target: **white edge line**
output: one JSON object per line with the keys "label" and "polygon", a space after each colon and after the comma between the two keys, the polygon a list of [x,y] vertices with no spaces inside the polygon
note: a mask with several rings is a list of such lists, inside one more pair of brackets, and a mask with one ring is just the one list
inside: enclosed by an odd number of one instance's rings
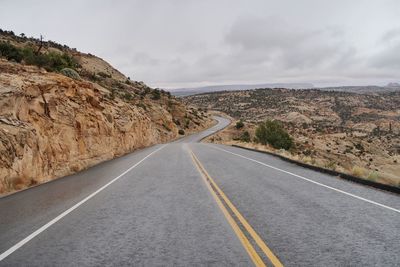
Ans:
{"label": "white edge line", "polygon": [[70,213],[89,200],[102,191],[110,185],[119,179],[141,163],[153,154],[165,147],[167,145],[164,145],[149,154],[118,176],[97,190],[79,202],[62,213],[41,227],[7,250],[0,255],[0,262],[27,243],[38,235],[57,222]]}
{"label": "white edge line", "polygon": [[358,196],[344,191],[324,184],[320,183],[302,176],[286,171],[270,165],[264,163],[233,152],[214,146],[209,145],[214,148],[237,156],[257,163],[262,165],[291,175],[304,180],[315,184],[335,191],[352,197],[384,208],[391,210],[395,212],[400,213],[400,210],[387,206],[371,200],[363,198]]}

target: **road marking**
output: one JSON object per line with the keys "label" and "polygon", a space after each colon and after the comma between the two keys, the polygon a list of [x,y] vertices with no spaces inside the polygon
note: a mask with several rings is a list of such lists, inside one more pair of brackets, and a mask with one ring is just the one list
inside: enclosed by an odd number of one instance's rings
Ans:
{"label": "road marking", "polygon": [[[279,260],[268,247],[247,221],[241,214],[215,182],[205,169],[199,160],[189,148],[192,158],[192,159],[201,174],[203,179],[207,186],[207,187],[212,194],[217,203],[220,208],[244,247],[248,253],[253,262],[257,266],[265,266],[265,264],[252,245],[233,218],[225,206],[222,202],[221,197],[243,226],[256,243],[274,266],[283,266]],[[220,196],[219,197],[215,191],[216,190]],[[215,189],[214,191],[213,186]]]}
{"label": "road marking", "polygon": [[395,212],[400,213],[400,210],[379,203],[359,196],[355,195],[339,189],[320,183],[305,177],[286,171],[259,161],[227,150],[214,146],[209,146],[211,147],[242,158],[255,162],[259,164],[282,172],[288,174],[317,185],[330,189],[335,191],[349,196],[366,202]]}
{"label": "road marking", "polygon": [[89,200],[119,179],[141,163],[152,155],[166,146],[167,145],[163,145],[146,156],[141,160],[121,174],[100,188],[79,202],[56,217],[19,242],[1,254],[0,255],[0,262],[27,243],[35,237],[57,222],[70,213]]}

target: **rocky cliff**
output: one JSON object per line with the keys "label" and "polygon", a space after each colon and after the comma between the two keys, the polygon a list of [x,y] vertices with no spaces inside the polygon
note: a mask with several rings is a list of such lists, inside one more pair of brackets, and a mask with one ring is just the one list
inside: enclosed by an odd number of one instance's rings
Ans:
{"label": "rocky cliff", "polygon": [[[17,190],[76,172],[101,162],[153,144],[169,141],[179,136],[178,131],[188,133],[202,129],[211,124],[211,119],[204,113],[187,107],[168,93],[151,89],[142,83],[130,81],[105,62],[91,55],[80,54],[77,58],[87,66],[77,71],[84,77],[92,66],[89,61],[96,61],[96,68],[104,67],[100,75],[93,72],[92,80],[83,78],[73,79],[56,72],[48,72],[41,68],[0,59],[0,194]],[[117,74],[117,79],[113,77],[113,73]]]}

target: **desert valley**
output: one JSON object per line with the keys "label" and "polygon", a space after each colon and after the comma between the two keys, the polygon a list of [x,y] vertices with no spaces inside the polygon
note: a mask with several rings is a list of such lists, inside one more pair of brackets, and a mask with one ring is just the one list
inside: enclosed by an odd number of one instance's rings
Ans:
{"label": "desert valley", "polygon": [[[227,114],[233,118],[233,122],[230,127],[214,136],[208,138],[208,141],[227,144],[240,144],[247,147],[251,147],[274,152],[303,162],[322,167],[336,170],[367,179],[400,187],[400,91],[355,93],[349,92],[312,89],[303,90],[277,89],[256,89],[258,90],[228,91],[194,95],[185,97],[185,102],[196,105],[204,110],[216,110]],[[293,139],[295,145],[288,151],[280,150],[254,142],[255,130],[258,124],[268,119],[280,121]],[[243,119],[243,127],[236,127],[236,122]]]}

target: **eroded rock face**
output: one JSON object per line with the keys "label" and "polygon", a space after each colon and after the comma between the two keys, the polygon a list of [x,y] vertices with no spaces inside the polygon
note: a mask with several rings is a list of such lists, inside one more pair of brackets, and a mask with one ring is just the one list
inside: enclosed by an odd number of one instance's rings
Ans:
{"label": "eroded rock face", "polygon": [[[183,116],[187,116],[185,106],[173,99],[158,102],[148,99],[140,100],[141,105],[118,98],[112,99],[108,98],[108,91],[91,82],[74,80],[55,73],[46,73],[35,67],[25,66],[0,60],[0,193],[16,190],[38,183],[76,172],[105,160],[111,159],[139,148],[170,140],[178,136],[178,128],[174,120],[184,120]],[[169,109],[162,103],[169,101]],[[204,120],[199,119],[200,125],[195,127],[201,127]]]}

